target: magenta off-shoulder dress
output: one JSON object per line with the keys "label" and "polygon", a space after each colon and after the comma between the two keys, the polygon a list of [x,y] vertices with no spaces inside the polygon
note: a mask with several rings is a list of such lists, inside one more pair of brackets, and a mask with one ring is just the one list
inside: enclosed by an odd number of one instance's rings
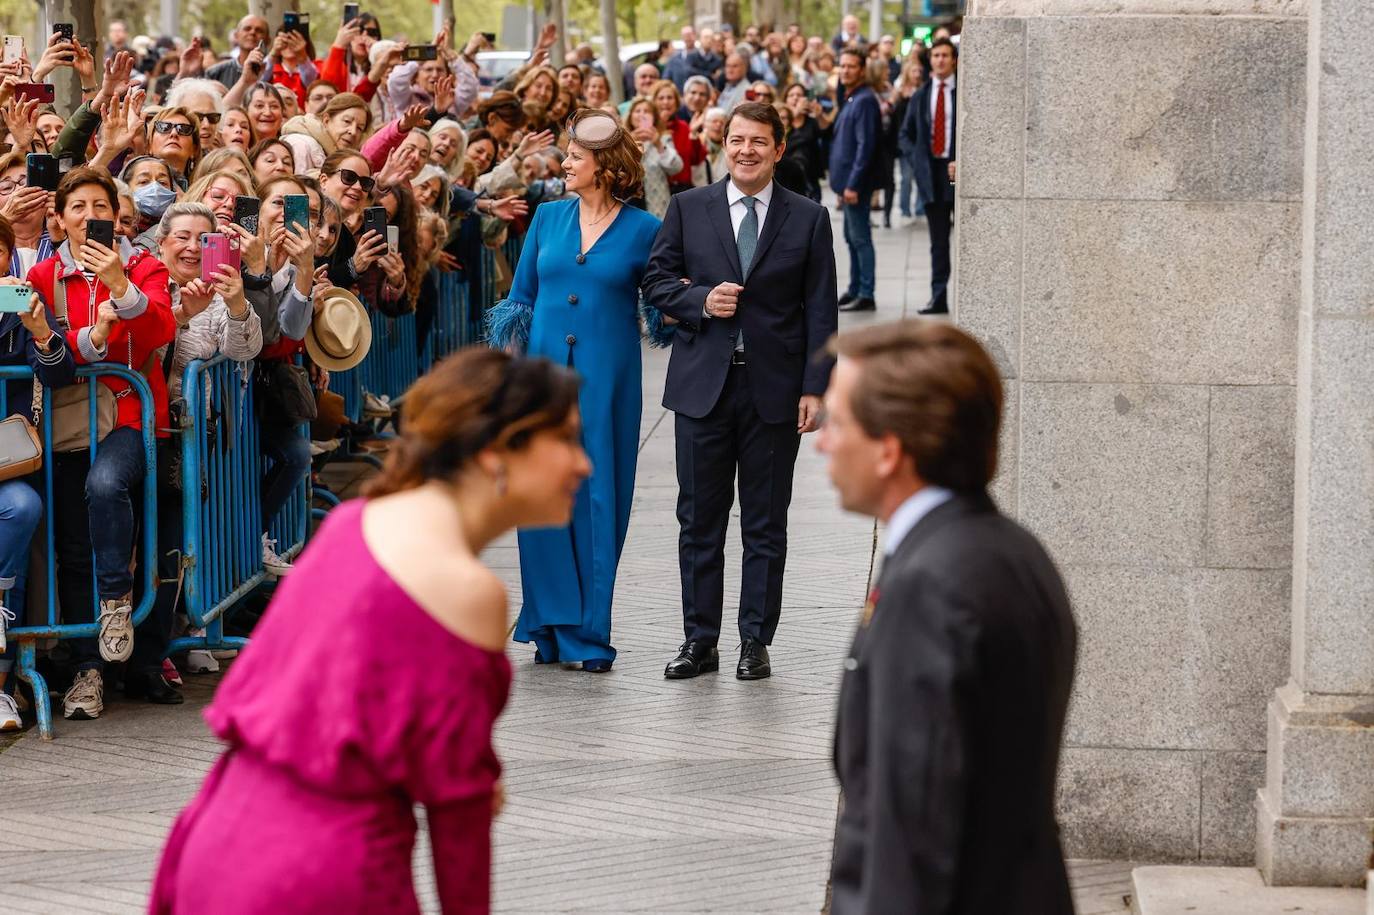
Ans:
{"label": "magenta off-shoulder dress", "polygon": [[412,854],[417,826],[412,807],[425,806],[440,896],[445,913],[486,913],[490,902],[492,797],[501,770],[491,742],[492,728],[507,699],[511,673],[504,653],[483,650],[451,634],[422,608],[375,562],[361,535],[363,501],[336,507],[280,589],[247,648],[225,678],[205,719],[228,747],[171,831],[156,877],[149,911],[160,913],[418,913],[412,878]]}

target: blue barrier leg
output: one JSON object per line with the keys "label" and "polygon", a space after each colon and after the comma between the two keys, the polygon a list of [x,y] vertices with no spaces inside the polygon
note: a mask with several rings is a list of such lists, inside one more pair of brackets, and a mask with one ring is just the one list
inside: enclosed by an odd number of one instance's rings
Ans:
{"label": "blue barrier leg", "polygon": [[35,641],[31,640],[19,641],[18,674],[23,680],[29,683],[33,691],[35,712],[41,737],[45,740],[52,740],[54,736],[52,719],[51,702],[46,681],[36,669]]}
{"label": "blue barrier leg", "polygon": [[327,504],[332,508],[338,506],[341,502],[340,498],[330,490],[317,486],[313,491],[315,496]]}

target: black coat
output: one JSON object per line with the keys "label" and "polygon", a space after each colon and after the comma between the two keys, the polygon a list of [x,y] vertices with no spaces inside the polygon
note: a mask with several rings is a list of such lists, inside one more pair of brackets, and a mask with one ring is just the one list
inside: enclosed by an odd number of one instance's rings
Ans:
{"label": "black coat", "polygon": [[876,607],[858,630],[841,688],[834,759],[844,795],[832,866],[834,915],[936,912],[955,915],[1072,915],[1073,909],[1054,813],[1056,770],[1075,663],[1076,629],[1061,577],[1035,537],[999,513],[986,494],[956,496],[924,516],[885,562],[876,587]]}
{"label": "black coat", "polygon": [[[743,277],[728,207],[728,179],[673,196],[653,246],[643,286],[646,302],[677,320],[662,406],[695,419],[705,417],[718,401],[728,373],[738,328],[744,329],[750,388],[760,417],[767,423],[796,422],[799,397],[824,394],[834,359],[816,358],[838,326],[835,264],[828,211],[818,204],[775,183],[747,282]],[[736,316],[726,319],[703,317],[707,294],[721,282],[744,284]]]}

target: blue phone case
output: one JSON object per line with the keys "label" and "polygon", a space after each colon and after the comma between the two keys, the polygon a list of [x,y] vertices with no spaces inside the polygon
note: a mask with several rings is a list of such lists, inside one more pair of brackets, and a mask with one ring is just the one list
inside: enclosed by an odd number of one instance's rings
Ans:
{"label": "blue phone case", "polygon": [[19,314],[27,312],[30,306],[30,301],[33,289],[27,285],[17,286],[0,286],[0,313],[8,313]]}

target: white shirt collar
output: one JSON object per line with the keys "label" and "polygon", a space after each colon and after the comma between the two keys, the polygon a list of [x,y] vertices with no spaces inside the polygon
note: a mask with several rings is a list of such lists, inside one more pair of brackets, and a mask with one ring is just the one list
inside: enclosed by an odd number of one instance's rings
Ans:
{"label": "white shirt collar", "polygon": [[[732,207],[747,195],[731,179],[727,185],[727,204]],[[774,186],[774,182],[770,181],[768,185],[754,196],[758,202],[766,208],[770,205]]]}
{"label": "white shirt collar", "polygon": [[927,514],[954,496],[953,491],[940,487],[927,485],[908,498],[895,510],[887,521],[884,548],[884,554],[889,556],[893,554],[905,538]]}
{"label": "white shirt collar", "polygon": [[939,82],[943,88],[953,89],[956,88],[956,83],[957,73],[953,73],[948,76],[943,78],[931,76],[932,86],[935,82]]}

